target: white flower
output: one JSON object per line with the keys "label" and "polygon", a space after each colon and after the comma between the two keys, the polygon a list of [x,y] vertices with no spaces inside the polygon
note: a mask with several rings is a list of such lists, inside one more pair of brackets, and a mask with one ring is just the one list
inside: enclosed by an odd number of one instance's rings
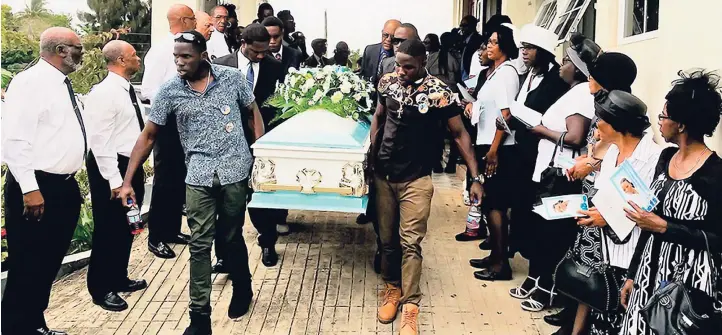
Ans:
{"label": "white flower", "polygon": [[307,93],[314,85],[315,84],[315,80],[311,78],[309,79],[307,79],[301,87],[301,89],[303,93]]}
{"label": "white flower", "polygon": [[292,67],[291,66],[288,70],[289,75],[290,74],[294,74],[299,72],[298,71],[296,68]]}
{"label": "white flower", "polygon": [[294,75],[290,77],[290,83],[289,81],[290,86],[295,87],[295,86],[299,79],[299,76]]}
{"label": "white flower", "polygon": [[331,97],[332,104],[333,103],[338,103],[342,100],[344,96],[341,92],[337,91]]}
{"label": "white flower", "polygon": [[361,93],[357,93],[353,95],[353,97],[357,102],[361,102],[359,101],[363,98],[362,97]]}
{"label": "white flower", "polygon": [[316,90],[312,98],[313,101],[318,101],[323,98],[325,94],[324,93],[322,90]]}
{"label": "white flower", "polygon": [[335,72],[334,66],[328,65],[327,65],[323,67],[322,72],[328,73],[332,73]]}
{"label": "white flower", "polygon": [[300,105],[302,101],[302,98],[300,97],[298,97],[293,100],[297,103],[296,104]]}
{"label": "white flower", "polygon": [[341,85],[340,84],[340,89],[342,93],[347,94],[351,92],[351,90],[353,87],[351,83],[347,81],[343,81]]}
{"label": "white flower", "polygon": [[311,106],[315,104],[315,101],[313,100],[309,100],[308,103],[308,105],[312,105]]}

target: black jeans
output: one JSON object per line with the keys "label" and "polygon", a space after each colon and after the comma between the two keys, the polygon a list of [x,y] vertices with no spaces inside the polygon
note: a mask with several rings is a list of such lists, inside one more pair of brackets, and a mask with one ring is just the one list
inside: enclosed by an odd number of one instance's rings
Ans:
{"label": "black jeans", "polygon": [[185,156],[177,130],[176,122],[174,117],[169,117],[167,123],[159,133],[153,150],[154,158],[154,172],[153,189],[148,220],[149,241],[155,243],[167,240],[181,232],[182,211],[185,200],[185,183],[186,171]]}
{"label": "black jeans", "polygon": [[[110,199],[110,188],[108,180],[104,179],[99,170],[96,160],[92,152],[88,155],[87,164],[88,176],[90,187],[94,221],[93,244],[88,271],[87,279],[88,289],[93,299],[102,299],[107,293],[115,292],[127,286],[128,280],[128,266],[133,240],[126,218],[128,208],[124,206],[119,199]],[[137,206],[141,208],[145,194],[144,183],[144,171],[140,168],[135,172],[132,185],[136,195]],[[121,176],[125,175],[128,166],[129,158],[118,155],[118,166]]]}
{"label": "black jeans", "polygon": [[77,182],[73,177],[47,174],[42,172],[36,172],[36,177],[40,191],[44,199],[44,214],[41,220],[28,219],[24,214],[23,192],[12,174],[8,170],[4,192],[6,229],[9,256],[8,261],[9,268],[6,286],[2,301],[2,334],[23,334],[45,326],[44,312],[48,305],[51,288],[71,241],[76,226],[78,222],[82,200]]}

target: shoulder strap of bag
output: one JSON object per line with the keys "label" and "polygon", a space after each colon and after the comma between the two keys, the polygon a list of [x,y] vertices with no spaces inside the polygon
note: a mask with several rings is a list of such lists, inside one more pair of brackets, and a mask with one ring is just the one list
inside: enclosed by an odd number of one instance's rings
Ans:
{"label": "shoulder strap of bag", "polygon": [[563,143],[565,136],[567,132],[563,132],[558,140],[554,149],[553,154],[548,165],[549,167],[553,167],[554,163],[555,155],[556,157],[557,150],[559,150],[559,152],[563,152]]}
{"label": "shoulder strap of bag", "polygon": [[704,230],[701,230],[705,240],[706,250],[709,264],[710,268],[711,284],[711,292],[713,297],[716,297],[717,293],[717,283],[718,279],[717,274],[717,268],[715,267],[711,251],[709,245],[707,236]]}

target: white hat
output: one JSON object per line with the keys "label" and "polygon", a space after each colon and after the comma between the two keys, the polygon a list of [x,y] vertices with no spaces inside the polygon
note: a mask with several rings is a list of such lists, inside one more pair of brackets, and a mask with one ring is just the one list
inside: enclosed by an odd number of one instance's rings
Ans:
{"label": "white hat", "polygon": [[513,40],[514,38],[515,43],[518,48],[521,48],[522,46],[520,39],[520,33],[518,28],[512,24],[510,23],[503,23],[500,25],[508,28],[512,30]]}
{"label": "white hat", "polygon": [[526,43],[534,45],[553,54],[554,54],[558,39],[557,35],[551,31],[535,25],[533,24],[527,24],[521,28],[519,42],[522,43]]}

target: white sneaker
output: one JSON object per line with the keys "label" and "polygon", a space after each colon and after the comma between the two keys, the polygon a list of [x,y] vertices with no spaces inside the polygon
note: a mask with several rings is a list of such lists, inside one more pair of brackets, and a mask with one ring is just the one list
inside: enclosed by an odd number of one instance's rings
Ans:
{"label": "white sneaker", "polygon": [[278,224],[276,225],[277,233],[280,235],[285,235],[289,234],[290,230],[290,228],[288,224]]}

